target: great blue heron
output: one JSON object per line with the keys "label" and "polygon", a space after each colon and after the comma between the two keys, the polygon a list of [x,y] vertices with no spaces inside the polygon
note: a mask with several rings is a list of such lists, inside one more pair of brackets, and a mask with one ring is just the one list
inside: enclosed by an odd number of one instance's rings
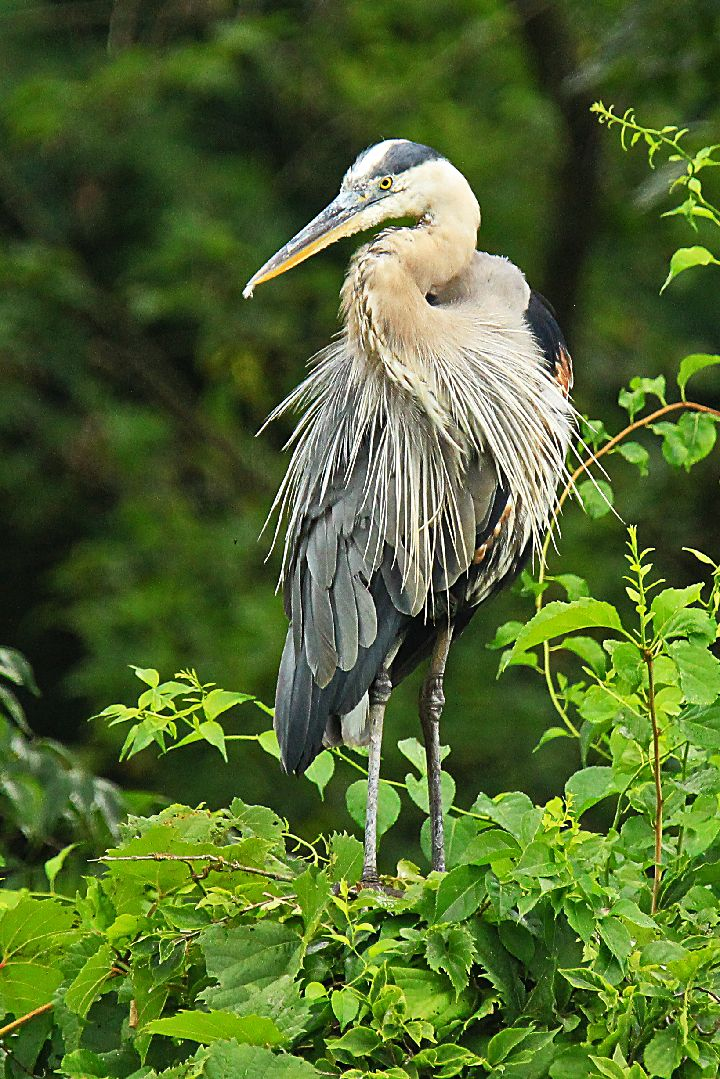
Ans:
{"label": "great blue heron", "polygon": [[568,398],[572,380],[571,360],[551,308],[528,285],[522,272],[507,259],[475,250],[480,208],[467,180],[445,157],[425,145],[393,138],[364,150],[344,176],[338,196],[249,280],[244,295],[337,240],[392,219],[411,217],[416,225],[382,230],[353,256],[341,294],[342,332],[314,358],[311,375],[272,413],[271,419],[291,409],[304,412],[292,438],[294,452],[274,506],[287,524],[281,580],[290,624],[278,675],[275,724],[285,770],[301,774],[325,745],[370,743],[363,881],[377,882],[376,821],[383,716],[392,687],[429,655],[431,664],[420,694],[420,715],[427,756],[433,870],[445,869],[440,764],[439,722],[444,702],[443,679],[451,639],[465,628],[479,604],[515,575],[530,550],[537,550],[548,525],[575,420]]}

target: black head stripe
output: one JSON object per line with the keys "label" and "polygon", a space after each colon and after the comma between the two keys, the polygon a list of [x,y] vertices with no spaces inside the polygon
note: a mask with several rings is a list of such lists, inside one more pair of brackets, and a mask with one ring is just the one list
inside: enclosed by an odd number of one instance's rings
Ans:
{"label": "black head stripe", "polygon": [[[386,175],[397,175],[423,163],[427,161],[443,159],[443,155],[426,145],[402,140],[391,146],[367,179],[372,179]],[[360,155],[354,167],[361,166],[362,158],[374,147],[370,147]]]}

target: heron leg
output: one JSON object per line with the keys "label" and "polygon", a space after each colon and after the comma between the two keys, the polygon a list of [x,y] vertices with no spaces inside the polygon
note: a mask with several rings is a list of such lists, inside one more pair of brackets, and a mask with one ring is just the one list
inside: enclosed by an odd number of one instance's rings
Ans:
{"label": "heron leg", "polygon": [[368,785],[364,845],[364,859],[362,877],[362,884],[378,884],[377,861],[377,820],[383,724],[385,708],[392,690],[392,684],[387,670],[384,666],[376,677],[370,688],[369,694],[370,710],[370,735],[368,769]]}
{"label": "heron leg", "polygon": [[421,687],[419,711],[426,751],[429,803],[431,830],[431,864],[433,870],[445,871],[444,830],[442,800],[439,724],[444,704],[443,681],[453,630],[452,624],[448,623],[439,631],[431,657],[429,671]]}

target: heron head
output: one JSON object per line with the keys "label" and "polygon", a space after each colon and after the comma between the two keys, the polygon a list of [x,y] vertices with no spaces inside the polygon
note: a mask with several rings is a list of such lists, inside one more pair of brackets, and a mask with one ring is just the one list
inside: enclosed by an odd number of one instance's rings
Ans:
{"label": "heron head", "polygon": [[363,151],[345,174],[337,197],[260,268],[247,283],[243,292],[246,298],[252,296],[255,287],[283,273],[339,239],[374,227],[387,220],[407,217],[432,219],[440,207],[457,198],[472,219],[469,225],[476,230],[479,224],[479,210],[474,195],[462,174],[445,158],[430,147],[406,140],[395,139],[381,142]]}

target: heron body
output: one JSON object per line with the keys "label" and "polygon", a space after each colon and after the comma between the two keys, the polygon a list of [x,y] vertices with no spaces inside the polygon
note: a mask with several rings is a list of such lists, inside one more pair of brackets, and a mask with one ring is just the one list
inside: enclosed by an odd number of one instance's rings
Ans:
{"label": "heron body", "polygon": [[[315,357],[309,377],[274,411],[273,417],[292,409],[302,414],[292,439],[293,455],[275,504],[287,524],[282,571],[285,605],[290,624],[278,675],[275,725],[285,769],[302,773],[325,744],[371,742],[371,778],[378,768],[382,714],[391,688],[428,655],[432,663],[420,702],[428,755],[435,868],[442,868],[438,724],[442,703],[442,678],[451,638],[464,628],[480,604],[515,575],[530,551],[539,547],[550,518],[573,426],[571,359],[551,310],[509,260],[475,250],[480,214],[476,198],[462,174],[432,149],[403,140],[389,140],[364,151],[346,174],[337,199],[250,279],[246,292],[338,238],[397,217],[413,217],[416,225],[382,230],[353,256],[341,294],[342,332]],[[371,858],[366,835],[366,868],[372,876]]]}

